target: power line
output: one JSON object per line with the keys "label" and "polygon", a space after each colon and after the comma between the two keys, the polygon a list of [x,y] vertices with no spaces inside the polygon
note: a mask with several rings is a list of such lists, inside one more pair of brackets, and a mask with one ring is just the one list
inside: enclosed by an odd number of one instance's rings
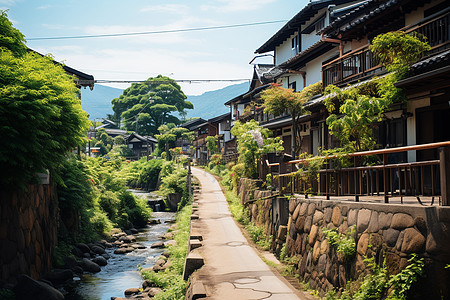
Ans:
{"label": "power line", "polygon": [[171,83],[175,81],[175,82],[188,83],[193,83],[224,82],[234,82],[249,81],[252,79],[173,79],[169,81],[167,80],[156,81],[154,80],[147,81],[149,80],[95,80],[94,83],[100,83],[98,84],[107,83],[143,83],[147,82],[151,84],[155,83],[158,84]]}
{"label": "power line", "polygon": [[272,21],[249,23],[219,26],[205,27],[192,28],[184,29],[166,30],[156,31],[142,32],[126,33],[105,34],[91,35],[69,36],[51,37],[47,37],[27,38],[28,41],[35,40],[51,40],[74,39],[97,38],[129,36],[142,35],[162,34],[167,33],[187,32],[198,31],[210,30],[231,28],[244,27],[271,24],[285,22],[288,20],[278,20]]}

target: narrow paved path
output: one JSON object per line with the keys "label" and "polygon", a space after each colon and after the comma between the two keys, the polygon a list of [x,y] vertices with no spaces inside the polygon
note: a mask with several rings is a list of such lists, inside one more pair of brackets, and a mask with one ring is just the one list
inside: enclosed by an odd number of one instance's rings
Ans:
{"label": "narrow paved path", "polygon": [[204,285],[209,299],[229,299],[233,300],[244,299],[277,299],[281,300],[300,299],[310,299],[294,288],[282,277],[271,270],[263,261],[254,249],[250,246],[232,217],[225,197],[217,181],[213,176],[201,169],[193,168],[193,174],[199,181],[201,185],[201,191],[198,198],[198,210],[199,220],[196,220],[194,230],[203,236],[203,246],[197,249],[204,259],[205,264],[198,272],[198,278]]}

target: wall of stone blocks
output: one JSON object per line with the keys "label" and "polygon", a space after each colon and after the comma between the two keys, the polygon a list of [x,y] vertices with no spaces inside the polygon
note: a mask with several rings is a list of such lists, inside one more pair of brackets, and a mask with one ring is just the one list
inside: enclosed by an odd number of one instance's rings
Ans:
{"label": "wall of stone blocks", "polygon": [[[267,235],[274,235],[272,247],[272,251],[278,253],[285,242],[288,256],[296,256],[299,260],[297,271],[301,280],[309,283],[311,287],[323,293],[333,288],[345,288],[348,281],[363,276],[369,272],[365,258],[374,257],[376,262],[381,263],[385,262],[390,273],[394,274],[405,268],[413,252],[425,259],[426,275],[410,292],[420,298],[425,295],[429,299],[450,299],[450,269],[445,267],[450,264],[450,207],[411,205],[399,205],[343,201],[317,200],[294,197],[284,199],[289,202],[289,221],[287,227],[288,234],[281,228],[275,228],[271,215],[272,199],[257,200],[266,197],[272,192],[266,191],[254,191],[250,196],[247,190],[244,197],[254,199],[247,204],[251,219],[254,223],[265,228]],[[349,261],[329,245],[322,228],[336,229],[345,235],[353,226],[355,231],[356,255]]]}
{"label": "wall of stone blocks", "polygon": [[52,252],[57,240],[58,201],[57,197],[56,188],[52,185],[29,185],[26,190],[20,191],[15,191],[1,190],[0,196],[0,280],[2,280],[14,283],[18,274],[26,274],[36,279],[38,278],[50,269]]}

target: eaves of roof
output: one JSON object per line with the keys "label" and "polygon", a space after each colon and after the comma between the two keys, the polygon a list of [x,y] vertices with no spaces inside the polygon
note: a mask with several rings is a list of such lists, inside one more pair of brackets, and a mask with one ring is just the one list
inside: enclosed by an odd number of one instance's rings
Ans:
{"label": "eaves of roof", "polygon": [[368,1],[364,3],[345,14],[337,18],[327,26],[320,31],[319,34],[326,34],[331,32],[332,30],[337,28],[351,17],[355,17],[355,15],[360,14],[366,9],[371,6],[373,6],[374,1],[376,0],[368,0]]}
{"label": "eaves of roof", "polygon": [[214,117],[215,118],[208,119],[208,123],[213,123],[218,122],[225,119],[230,118],[231,118],[231,112],[227,112],[229,113],[226,113],[222,115]]}
{"label": "eaves of roof", "polygon": [[290,20],[276,33],[267,41],[260,47],[254,53],[260,54],[275,50],[275,46],[276,47],[280,45],[288,38],[297,31],[299,30],[300,26],[304,24],[319,11],[319,10],[332,4],[337,5],[353,1],[354,0],[319,0],[317,1],[311,1]]}
{"label": "eaves of roof", "polygon": [[442,67],[450,64],[450,49],[445,51],[425,59],[420,61],[416,63],[411,66],[411,70],[415,73],[420,72],[423,70],[428,70],[437,67]]}

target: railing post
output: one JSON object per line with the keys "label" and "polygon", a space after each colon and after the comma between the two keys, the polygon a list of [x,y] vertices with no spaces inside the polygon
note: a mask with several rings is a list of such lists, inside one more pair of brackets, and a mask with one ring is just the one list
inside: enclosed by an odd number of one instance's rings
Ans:
{"label": "railing post", "polygon": [[449,175],[450,169],[450,147],[441,147],[439,149],[440,171],[440,180],[441,198],[441,202],[442,206],[450,206],[450,173]]}
{"label": "railing post", "polygon": [[280,196],[284,194],[283,187],[283,180],[281,175],[286,173],[286,166],[284,162],[284,156],[282,153],[279,157],[279,178],[278,176],[279,192]]}
{"label": "railing post", "polygon": [[357,168],[359,164],[358,161],[358,157],[355,156],[354,159],[354,169],[355,167],[354,174],[354,183],[355,201],[358,202],[359,202],[359,194],[358,196],[359,189],[357,189],[358,184],[359,180],[359,173],[357,169],[355,168]]}
{"label": "railing post", "polygon": [[384,197],[384,201],[385,203],[389,203],[388,192],[388,171],[386,167],[386,166],[388,163],[388,154],[386,153],[384,154],[383,155],[383,181]]}

